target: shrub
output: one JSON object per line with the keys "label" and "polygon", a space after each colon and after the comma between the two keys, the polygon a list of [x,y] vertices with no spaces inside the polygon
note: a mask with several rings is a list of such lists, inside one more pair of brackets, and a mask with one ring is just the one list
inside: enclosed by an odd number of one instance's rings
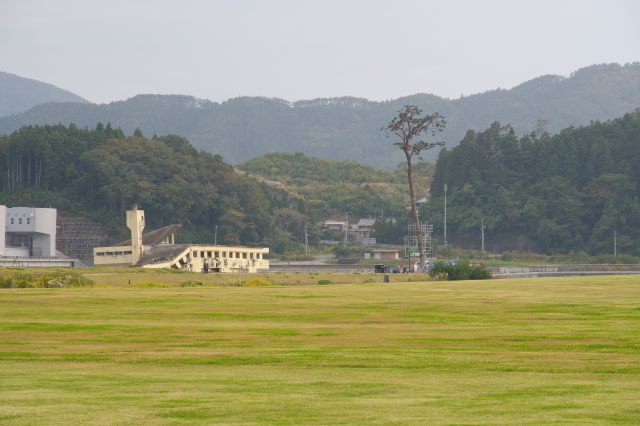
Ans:
{"label": "shrub", "polygon": [[333,284],[334,283],[330,280],[324,279],[322,279],[318,281],[318,284],[323,285]]}
{"label": "shrub", "polygon": [[189,281],[184,281],[180,282],[179,286],[182,287],[201,287],[204,285],[203,283],[198,281],[188,280]]}
{"label": "shrub", "polygon": [[92,280],[84,277],[75,272],[69,271],[52,271],[54,272],[33,273],[17,272],[12,276],[0,278],[0,288],[51,288],[74,287],[80,287],[91,286],[94,284]]}
{"label": "shrub", "polygon": [[349,258],[340,258],[337,260],[337,264],[343,265],[346,264],[355,264],[359,263],[359,259]]}
{"label": "shrub", "polygon": [[467,261],[461,261],[456,265],[446,265],[441,262],[436,263],[433,268],[429,272],[430,276],[435,279],[460,280],[472,280],[491,279],[491,272],[483,266],[470,265]]}
{"label": "shrub", "polygon": [[54,278],[45,283],[45,288],[62,288],[65,286],[64,285],[63,281],[59,278]]}
{"label": "shrub", "polygon": [[291,253],[288,252],[279,257],[281,261],[307,261],[314,260],[314,256],[308,256],[303,254],[299,254]]}
{"label": "shrub", "polygon": [[504,251],[501,256],[501,260],[506,261],[510,261],[514,259],[514,252],[512,251]]}
{"label": "shrub", "polygon": [[332,251],[336,256],[337,257],[346,257],[350,256],[352,252],[350,248],[341,246],[335,246]]}
{"label": "shrub", "polygon": [[440,271],[442,272],[437,272],[431,273],[432,278],[436,280],[448,280],[448,272],[444,271]]}
{"label": "shrub", "polygon": [[255,278],[243,284],[246,287],[269,287],[274,285],[273,283],[267,280],[260,278]]}

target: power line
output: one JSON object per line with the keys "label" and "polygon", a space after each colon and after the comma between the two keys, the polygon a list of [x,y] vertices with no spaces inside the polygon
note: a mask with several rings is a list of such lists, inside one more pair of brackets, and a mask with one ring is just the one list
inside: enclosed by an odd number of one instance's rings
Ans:
{"label": "power line", "polygon": [[485,236],[485,229],[484,220],[482,217],[481,224],[481,246],[482,258],[484,261],[485,249],[485,239],[484,234]]}
{"label": "power line", "polygon": [[305,256],[309,256],[309,252],[308,235],[308,223],[305,223],[304,229],[305,247]]}

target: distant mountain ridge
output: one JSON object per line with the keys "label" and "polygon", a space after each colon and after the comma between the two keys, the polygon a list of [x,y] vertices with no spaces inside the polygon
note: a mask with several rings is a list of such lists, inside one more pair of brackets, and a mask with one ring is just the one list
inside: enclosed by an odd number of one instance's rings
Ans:
{"label": "distant mountain ridge", "polygon": [[185,136],[199,149],[222,155],[228,162],[237,163],[271,152],[302,152],[307,155],[330,159],[353,160],[380,167],[393,168],[402,160],[401,154],[381,130],[404,104],[416,104],[428,112],[440,112],[447,119],[447,127],[440,139],[446,141],[449,148],[457,145],[468,129],[483,130],[495,121],[512,125],[519,135],[541,130],[555,133],[566,127],[584,125],[594,120],[606,120],[621,116],[640,107],[640,62],[624,65],[612,64],[596,65],[580,69],[568,77],[549,75],[533,79],[508,90],[499,89],[451,100],[428,94],[417,94],[388,101],[378,102],[352,97],[305,100],[293,102],[275,98],[239,97],[219,103],[182,95],[139,95],[129,99],[101,105],[89,104],[48,104],[37,106],[22,114],[0,118],[0,133],[8,133],[28,124],[74,123],[79,126],[93,128],[97,122],[110,123],[130,134],[139,127],[145,135],[172,133]]}
{"label": "distant mountain ridge", "polygon": [[0,71],[0,117],[22,113],[38,105],[55,102],[58,103],[88,103],[87,100],[66,90],[62,89],[50,84]]}

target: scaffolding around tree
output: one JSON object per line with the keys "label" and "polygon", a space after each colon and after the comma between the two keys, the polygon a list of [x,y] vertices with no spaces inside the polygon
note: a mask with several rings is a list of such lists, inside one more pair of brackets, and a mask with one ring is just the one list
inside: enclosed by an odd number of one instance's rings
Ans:
{"label": "scaffolding around tree", "polygon": [[[404,238],[404,254],[405,258],[410,260],[415,259],[420,259],[419,247],[418,242],[416,224],[409,224],[407,234]],[[423,258],[427,261],[432,257],[433,251],[432,239],[433,225],[423,221],[421,224],[423,239]]]}

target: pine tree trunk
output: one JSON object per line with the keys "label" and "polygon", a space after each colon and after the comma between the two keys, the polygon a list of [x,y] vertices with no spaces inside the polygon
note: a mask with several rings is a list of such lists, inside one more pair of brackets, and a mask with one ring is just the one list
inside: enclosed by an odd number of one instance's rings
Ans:
{"label": "pine tree trunk", "polygon": [[407,175],[409,187],[409,192],[411,204],[411,211],[412,215],[416,228],[416,234],[419,253],[420,259],[420,270],[424,265],[424,254],[423,239],[422,228],[421,228],[417,209],[414,188],[413,184],[412,167],[412,156],[408,151],[404,151],[407,159]]}

